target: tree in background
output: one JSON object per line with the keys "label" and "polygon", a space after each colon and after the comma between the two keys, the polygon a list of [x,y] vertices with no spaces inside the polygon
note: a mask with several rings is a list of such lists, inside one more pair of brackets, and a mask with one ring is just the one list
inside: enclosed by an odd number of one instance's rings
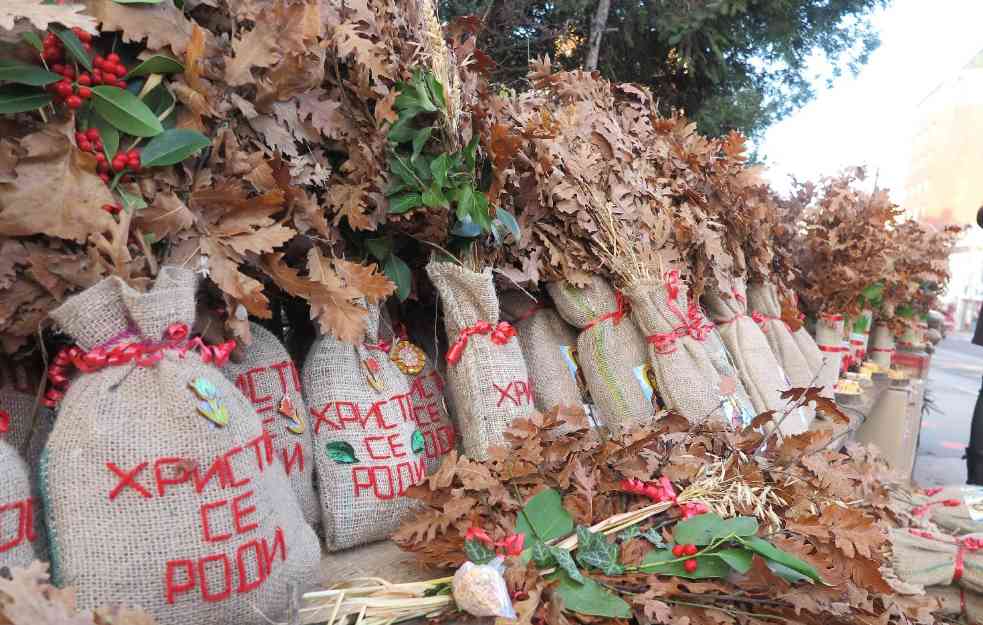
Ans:
{"label": "tree in background", "polygon": [[753,137],[814,97],[808,65],[814,53],[826,58],[834,78],[846,70],[857,72],[880,42],[869,21],[872,11],[888,0],[439,0],[441,19],[473,14],[483,19],[484,27],[477,44],[498,64],[492,78],[509,86],[522,88],[530,58],[548,55],[565,68],[596,67],[607,79],[648,84],[664,109],[681,109],[697,122],[702,133],[718,136],[734,129]]}

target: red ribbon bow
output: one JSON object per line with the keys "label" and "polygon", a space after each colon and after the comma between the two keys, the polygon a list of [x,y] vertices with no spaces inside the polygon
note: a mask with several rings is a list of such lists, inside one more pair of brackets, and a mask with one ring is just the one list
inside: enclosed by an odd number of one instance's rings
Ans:
{"label": "red ribbon bow", "polygon": [[597,325],[608,320],[612,320],[613,325],[618,325],[625,315],[627,308],[627,304],[621,291],[615,291],[616,305],[616,310],[612,312],[602,315],[595,319],[588,322],[584,327],[584,331],[591,329]]}
{"label": "red ribbon bow", "polygon": [[493,327],[489,322],[482,320],[472,326],[463,329],[456,340],[447,351],[446,358],[447,362],[452,365],[459,362],[470,338],[475,335],[490,335],[490,340],[497,345],[505,345],[511,338],[516,336],[515,330],[507,321],[502,321]]}
{"label": "red ribbon bow", "polygon": [[765,315],[759,311],[754,311],[751,315],[752,320],[756,322],[761,328],[762,332],[767,332],[767,328],[766,323],[769,320],[778,319],[774,317],[770,317]]}
{"label": "red ribbon bow", "polygon": [[391,349],[391,342],[383,340],[376,343],[363,343],[363,346],[367,349],[376,351],[380,351],[385,353],[389,353]]}
{"label": "red ribbon bow", "polygon": [[983,548],[983,540],[972,538],[966,538],[959,540],[957,538],[957,550],[952,581],[953,584],[958,583],[962,577],[964,570],[964,560],[966,552],[974,552]]}
{"label": "red ribbon bow", "polygon": [[677,339],[687,336],[701,342],[705,341],[714,326],[705,321],[695,301],[690,301],[685,316],[676,303],[680,294],[679,285],[679,274],[677,269],[666,273],[664,279],[665,287],[668,298],[667,305],[673,313],[682,323],[668,332],[662,333],[656,333],[647,337],[647,341],[652,344],[657,354],[662,355],[672,354],[675,350]]}

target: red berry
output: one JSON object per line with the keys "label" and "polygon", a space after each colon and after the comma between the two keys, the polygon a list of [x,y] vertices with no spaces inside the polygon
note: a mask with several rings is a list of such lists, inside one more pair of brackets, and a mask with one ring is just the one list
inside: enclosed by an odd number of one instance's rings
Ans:
{"label": "red berry", "polygon": [[87,86],[91,85],[92,83],[90,74],[86,73],[82,73],[78,78],[77,81],[80,85]]}
{"label": "red berry", "polygon": [[92,93],[91,88],[84,86],[80,86],[78,89],[78,95],[83,99],[87,99],[91,97]]}
{"label": "red berry", "polygon": [[122,209],[121,205],[113,204],[103,204],[102,209],[111,214],[118,214]]}
{"label": "red berry", "polygon": [[113,170],[118,172],[123,170],[127,164],[126,158],[122,156],[118,155],[112,159],[112,166]]}
{"label": "red berry", "polygon": [[98,162],[97,167],[97,171],[101,174],[108,174],[110,171],[110,163],[104,159],[104,160]]}
{"label": "red berry", "polygon": [[58,40],[56,36],[52,33],[48,33],[43,40],[43,45],[46,47],[51,47],[57,44]]}
{"label": "red berry", "polygon": [[684,550],[684,554],[690,556],[694,555],[699,551],[695,544],[690,544],[685,546]]}
{"label": "red berry", "polygon": [[65,65],[58,63],[60,64],[53,64],[51,67],[51,71],[58,74],[62,74],[65,70]]}
{"label": "red berry", "polygon": [[90,128],[85,132],[86,136],[90,141],[94,141],[100,138],[99,132],[97,128]]}
{"label": "red berry", "polygon": [[92,49],[92,48],[91,44],[86,42],[81,45],[86,52],[91,53]]}
{"label": "red berry", "polygon": [[684,568],[686,572],[692,574],[697,570],[698,566],[698,561],[695,559],[689,559],[684,562]]}
{"label": "red berry", "polygon": [[83,31],[78,34],[79,39],[84,43],[91,43],[92,35],[87,32]]}
{"label": "red berry", "polygon": [[79,143],[82,141],[87,139],[87,135],[85,133],[81,132],[76,132],[75,134],[76,142]]}
{"label": "red berry", "polygon": [[110,53],[106,58],[107,61],[114,64],[119,63],[121,59],[120,58],[118,54],[114,53]]}
{"label": "red berry", "polygon": [[136,148],[134,148],[125,153],[128,159],[135,159],[139,160],[140,154],[139,150]]}
{"label": "red berry", "polygon": [[125,89],[127,88],[127,84],[126,82],[122,80],[118,80],[115,86],[116,86],[121,89]]}
{"label": "red berry", "polygon": [[49,62],[53,61],[58,60],[58,55],[48,49],[45,49],[41,56],[44,61]]}
{"label": "red berry", "polygon": [[94,57],[93,61],[93,65],[95,68],[102,69],[103,64],[105,63],[105,59],[100,55],[98,55]]}
{"label": "red berry", "polygon": [[75,109],[79,108],[82,104],[82,100],[78,96],[72,95],[66,99],[67,106],[71,109]]}
{"label": "red berry", "polygon": [[125,75],[128,71],[126,67],[121,63],[115,65],[114,72],[121,77]]}
{"label": "red berry", "polygon": [[65,78],[69,79],[73,79],[75,76],[75,69],[71,66],[65,66],[62,72],[60,72]]}
{"label": "red berry", "polygon": [[116,74],[111,71],[104,71],[102,75],[104,82],[109,83],[114,83],[117,79]]}
{"label": "red berry", "polygon": [[94,141],[93,144],[96,149],[102,150],[104,146],[102,141],[101,138]]}
{"label": "red berry", "polygon": [[69,81],[63,80],[58,83],[57,92],[60,96],[67,98],[72,95],[73,90],[72,85]]}
{"label": "red berry", "polygon": [[[88,152],[92,152],[92,145],[90,141],[86,139],[81,140],[83,141],[79,141],[78,146],[81,151]],[[68,106],[71,106],[70,102]]]}
{"label": "red berry", "polygon": [[106,163],[107,160],[105,154],[101,151],[100,151],[96,153],[96,158],[98,165],[102,165]]}
{"label": "red berry", "polygon": [[100,173],[99,176],[102,181],[107,184],[109,183],[111,179],[110,176],[106,173]]}
{"label": "red berry", "polygon": [[673,545],[672,552],[673,556],[678,557],[685,555],[685,546],[680,544]]}

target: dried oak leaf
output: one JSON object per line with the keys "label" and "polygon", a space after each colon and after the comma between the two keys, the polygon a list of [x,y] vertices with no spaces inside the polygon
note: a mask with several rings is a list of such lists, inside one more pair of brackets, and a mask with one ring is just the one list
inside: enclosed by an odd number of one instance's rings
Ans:
{"label": "dried oak leaf", "polygon": [[263,318],[270,318],[272,314],[269,308],[269,300],[263,292],[263,284],[257,280],[240,272],[238,261],[230,257],[220,242],[211,237],[203,237],[199,239],[200,252],[208,258],[208,267],[211,280],[228,296],[245,307],[250,314]]}
{"label": "dried oak leaf", "polygon": [[15,23],[22,20],[30,22],[36,29],[45,30],[53,22],[69,28],[77,27],[94,35],[98,33],[96,20],[92,17],[81,12],[86,8],[78,4],[70,5],[43,4],[35,0],[5,0],[0,6],[0,30],[12,31],[15,27]]}
{"label": "dried oak leaf", "polygon": [[156,195],[152,203],[135,215],[133,222],[134,226],[143,232],[153,234],[159,241],[192,226],[195,220],[194,216],[181,199],[174,192],[161,192]]}
{"label": "dried oak leaf", "polygon": [[35,561],[25,568],[13,567],[10,580],[0,577],[0,617],[12,625],[93,625],[93,620],[88,616],[77,612],[74,590],[68,589],[57,589],[49,583],[48,564]]}
{"label": "dried oak leaf", "polygon": [[159,50],[169,46],[175,55],[183,55],[191,38],[194,24],[173,2],[162,2],[152,5],[123,5],[110,0],[86,0],[87,12],[100,22],[102,31],[122,31],[123,41],[137,43],[146,39],[146,48],[150,50]]}
{"label": "dried oak leaf", "polygon": [[225,73],[225,80],[231,86],[238,86],[251,83],[255,80],[251,70],[255,67],[263,68],[272,66],[282,58],[279,39],[280,29],[276,22],[272,11],[264,11],[263,15],[258,18],[254,28],[232,42],[233,57],[226,58]]}
{"label": "dried oak leaf", "polygon": [[83,242],[92,234],[117,230],[117,223],[101,206],[115,203],[115,199],[96,173],[96,161],[94,156],[77,150],[71,138],[74,131],[74,119],[68,119],[59,123],[51,122],[40,131],[26,136],[20,140],[20,145],[26,152],[19,160],[16,167],[16,183],[0,183],[0,235],[15,236],[42,234]]}
{"label": "dried oak leaf", "polygon": [[356,288],[371,303],[377,303],[392,295],[396,290],[396,286],[383,274],[378,272],[378,268],[376,264],[365,265],[339,259],[334,262],[334,267],[345,283]]}

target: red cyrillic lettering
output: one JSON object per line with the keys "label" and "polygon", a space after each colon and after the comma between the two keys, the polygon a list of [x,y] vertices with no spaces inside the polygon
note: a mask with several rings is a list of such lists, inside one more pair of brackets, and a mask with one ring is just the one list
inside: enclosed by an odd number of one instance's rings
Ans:
{"label": "red cyrillic lettering", "polygon": [[[240,546],[236,552],[236,560],[239,573],[239,581],[237,592],[241,594],[254,590],[260,586],[269,575],[269,569],[266,564],[265,556],[265,549],[260,541],[255,539]],[[247,581],[249,566],[243,557],[248,549],[252,549],[255,555],[255,559],[257,570],[257,578],[252,581]]]}
{"label": "red cyrillic lettering", "polygon": [[[190,476],[185,466],[187,460],[177,457],[166,457],[155,460],[154,467],[156,489],[160,498],[166,494],[166,487],[169,485],[177,485],[185,482],[189,480]],[[165,477],[163,468],[168,465],[176,467],[176,477],[171,478]]]}
{"label": "red cyrillic lettering", "polygon": [[372,446],[373,443],[378,442],[384,442],[387,438],[383,436],[371,436],[363,438],[363,444],[371,460],[385,460],[389,458],[384,449],[383,455],[377,455]]}
{"label": "red cyrillic lettering", "polygon": [[392,458],[402,458],[407,456],[406,451],[400,451],[406,448],[400,439],[401,438],[401,434],[393,434],[388,436],[388,441],[392,454]]}
{"label": "red cyrillic lettering", "polygon": [[285,471],[288,476],[292,474],[295,468],[300,472],[304,472],[304,450],[301,442],[297,442],[292,445],[293,454],[290,452],[291,446],[281,450],[283,463]]}
{"label": "red cyrillic lettering", "polygon": [[228,533],[217,535],[211,534],[211,526],[209,520],[209,511],[216,508],[220,508],[226,506],[228,501],[224,499],[219,501],[204,503],[200,508],[200,521],[203,534],[203,538],[205,542],[222,542],[231,538],[232,534]]}
{"label": "red cyrillic lettering", "polygon": [[242,525],[241,521],[256,511],[256,506],[251,506],[240,509],[240,503],[253,496],[253,491],[249,491],[236,497],[232,501],[232,515],[235,529],[238,534],[243,534],[258,528],[258,523]]}
{"label": "red cyrillic lettering", "polygon": [[[193,561],[189,560],[174,560],[166,562],[165,582],[166,598],[167,604],[173,604],[177,595],[192,590],[195,586],[195,569]],[[182,583],[178,583],[176,579],[176,571],[182,566],[185,571],[185,577],[186,581]]]}
{"label": "red cyrillic lettering", "polygon": [[152,494],[136,481],[136,476],[148,466],[149,462],[144,462],[128,472],[121,469],[112,462],[107,461],[105,466],[120,478],[118,483],[114,489],[109,493],[109,500],[112,501],[127,487],[131,488],[144,498],[151,498]]}
{"label": "red cyrillic lettering", "polygon": [[[216,602],[224,600],[231,596],[232,590],[232,568],[231,563],[228,558],[224,553],[220,553],[204,557],[198,561],[198,576],[200,580],[201,592],[202,599],[207,602]],[[208,576],[206,572],[206,565],[210,562],[220,561],[223,567],[222,580],[224,587],[222,591],[217,593],[212,593],[209,587]]]}

